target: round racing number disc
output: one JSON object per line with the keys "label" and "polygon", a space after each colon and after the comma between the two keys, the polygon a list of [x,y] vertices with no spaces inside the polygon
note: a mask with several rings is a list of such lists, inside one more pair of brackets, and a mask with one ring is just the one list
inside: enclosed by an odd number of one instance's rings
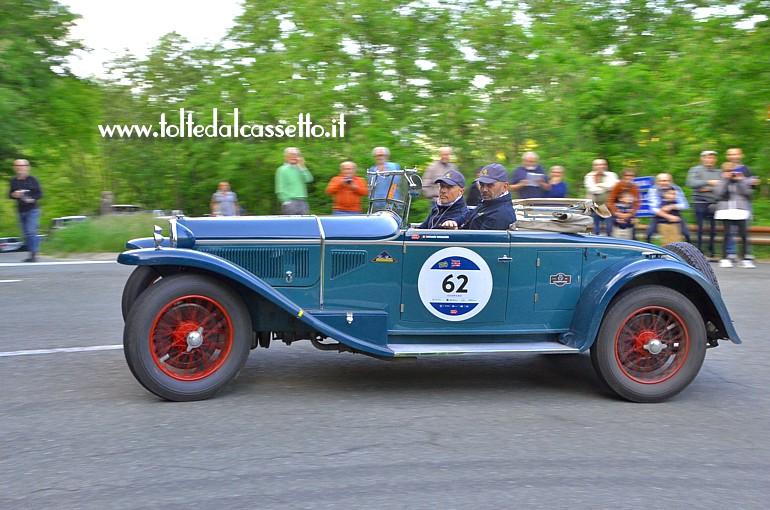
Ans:
{"label": "round racing number disc", "polygon": [[492,292],[493,282],[491,272],[487,264],[481,256],[466,248],[452,247],[440,250],[428,258],[421,268],[418,279],[418,291],[423,304],[430,313],[443,320],[452,321],[461,321],[469,319],[481,312],[489,301]]}

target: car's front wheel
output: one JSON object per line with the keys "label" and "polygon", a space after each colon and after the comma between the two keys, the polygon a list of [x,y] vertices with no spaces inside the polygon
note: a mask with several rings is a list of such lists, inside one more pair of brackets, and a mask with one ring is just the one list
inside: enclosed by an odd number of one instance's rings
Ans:
{"label": "car's front wheel", "polygon": [[139,295],[152,285],[162,278],[162,276],[155,267],[149,266],[138,266],[131,274],[127,280],[123,290],[121,301],[121,308],[124,321],[125,321],[131,308]]}
{"label": "car's front wheel", "polygon": [[200,400],[212,396],[235,378],[244,365],[249,355],[252,334],[250,316],[239,295],[222,282],[206,276],[190,274],[178,274],[160,280],[142,293],[132,307],[127,318],[124,333],[124,351],[131,371],[145,388],[163,398],[176,401]]}
{"label": "car's front wheel", "polygon": [[624,398],[636,402],[660,402],[677,394],[689,385],[698,373],[704,360],[707,341],[705,325],[696,307],[683,295],[670,288],[659,286],[644,286],[630,290],[613,302],[605,315],[596,340],[591,349],[591,359],[597,374],[611,389]]}

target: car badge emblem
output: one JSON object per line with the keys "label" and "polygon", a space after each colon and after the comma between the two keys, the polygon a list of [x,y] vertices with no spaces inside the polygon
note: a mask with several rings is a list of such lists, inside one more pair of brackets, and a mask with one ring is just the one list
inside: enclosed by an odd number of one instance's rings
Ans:
{"label": "car badge emblem", "polygon": [[372,258],[372,262],[381,263],[393,263],[397,262],[387,251],[383,251],[373,259]]}
{"label": "car badge emblem", "polygon": [[567,275],[563,273],[559,273],[554,275],[550,275],[550,284],[560,287],[571,284],[571,275]]}

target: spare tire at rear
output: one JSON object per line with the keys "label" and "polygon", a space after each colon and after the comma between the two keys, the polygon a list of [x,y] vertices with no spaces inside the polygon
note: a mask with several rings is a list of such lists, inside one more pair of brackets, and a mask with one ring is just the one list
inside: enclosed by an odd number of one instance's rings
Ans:
{"label": "spare tire at rear", "polygon": [[680,256],[683,260],[703,274],[709,282],[713,284],[716,289],[721,292],[716,275],[711,266],[706,258],[697,248],[690,244],[685,242],[674,242],[662,247]]}

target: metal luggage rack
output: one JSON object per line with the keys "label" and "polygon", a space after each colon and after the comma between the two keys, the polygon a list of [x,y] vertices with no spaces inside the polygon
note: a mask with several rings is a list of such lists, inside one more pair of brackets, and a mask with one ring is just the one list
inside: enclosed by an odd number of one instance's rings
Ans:
{"label": "metal luggage rack", "polygon": [[517,217],[516,228],[577,233],[589,231],[593,223],[592,213],[596,212],[602,216],[610,212],[603,206],[597,206],[591,199],[557,199],[539,198],[537,199],[521,199],[513,200],[513,204]]}

